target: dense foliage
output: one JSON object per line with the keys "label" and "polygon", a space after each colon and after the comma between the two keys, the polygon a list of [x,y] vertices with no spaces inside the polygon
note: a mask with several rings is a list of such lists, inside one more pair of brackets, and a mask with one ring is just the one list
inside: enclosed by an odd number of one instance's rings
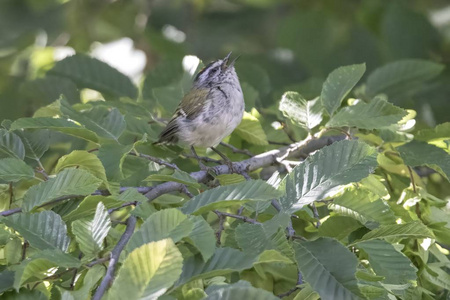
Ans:
{"label": "dense foliage", "polygon": [[[449,123],[418,131],[413,130],[415,112],[391,104],[386,95],[394,91],[400,93],[437,76],[443,69],[442,65],[422,60],[405,60],[392,63],[375,70],[357,88],[359,99],[347,98],[365,72],[365,64],[340,67],[328,76],[318,97],[308,101],[298,92],[286,92],[279,103],[279,112],[268,113],[263,123],[260,114],[253,108],[227,141],[235,145],[222,147],[234,161],[241,174],[229,174],[228,166],[220,165],[209,171],[188,172],[198,166],[181,147],[152,145],[163,125],[158,116],[169,116],[176,103],[173,95],[191,85],[192,74],[177,67],[167,83],[162,74],[153,74],[144,82],[143,91],[153,105],[146,105],[136,100],[139,91],[126,76],[102,62],[83,55],[75,55],[58,62],[46,75],[69,81],[79,89],[89,88],[101,91],[107,100],[70,104],[65,94],[54,102],[37,110],[32,117],[2,121],[0,145],[0,178],[3,182],[1,222],[2,267],[0,289],[5,299],[22,295],[36,299],[87,299],[95,290],[94,299],[99,299],[106,290],[109,299],[148,299],[164,295],[163,299],[228,299],[289,297],[315,299],[430,299],[445,298],[449,290],[448,253],[450,227],[444,188],[450,176]],[[282,143],[302,134],[303,139],[278,149]]]}
{"label": "dense foliage", "polygon": [[[449,74],[448,69],[450,21],[445,17],[444,1],[346,1],[212,0],[168,1],[0,0],[0,299],[279,299],[447,299],[450,295],[450,171]],[[188,150],[178,146],[157,146],[152,144],[204,63],[199,59],[220,58],[233,49],[233,55],[242,55],[236,65],[245,97],[246,111],[242,123],[218,148],[235,162],[233,174],[213,151],[197,149],[211,170],[203,172]],[[123,48],[116,49],[106,42],[120,39]]]}

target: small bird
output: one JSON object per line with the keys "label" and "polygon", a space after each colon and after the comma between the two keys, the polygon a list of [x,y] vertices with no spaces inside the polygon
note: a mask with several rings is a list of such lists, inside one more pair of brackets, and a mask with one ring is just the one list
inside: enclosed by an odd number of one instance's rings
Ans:
{"label": "small bird", "polygon": [[200,166],[204,167],[195,151],[194,147],[201,147],[210,148],[221,156],[227,163],[231,163],[227,157],[215,148],[215,147],[238,126],[242,119],[244,111],[244,98],[237,74],[235,70],[234,65],[238,57],[229,63],[231,52],[225,58],[214,61],[202,69],[195,77],[192,88],[183,98],[165,129],[160,133],[159,139],[155,144],[174,144],[178,143],[190,146],[192,152],[199,162]]}

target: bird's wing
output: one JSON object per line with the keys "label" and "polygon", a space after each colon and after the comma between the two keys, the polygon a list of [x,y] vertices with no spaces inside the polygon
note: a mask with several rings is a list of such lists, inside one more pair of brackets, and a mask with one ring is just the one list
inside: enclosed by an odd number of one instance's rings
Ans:
{"label": "bird's wing", "polygon": [[185,118],[191,120],[197,118],[204,108],[207,101],[209,101],[209,97],[210,89],[193,89],[183,97],[183,99],[177,108],[174,114],[164,130],[160,133],[158,143],[178,143],[178,138],[177,134],[178,130],[178,125],[177,118]]}

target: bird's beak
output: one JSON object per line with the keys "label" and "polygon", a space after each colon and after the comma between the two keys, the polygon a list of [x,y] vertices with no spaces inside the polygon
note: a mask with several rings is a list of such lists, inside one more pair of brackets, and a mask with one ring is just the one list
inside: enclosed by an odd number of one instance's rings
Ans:
{"label": "bird's beak", "polygon": [[240,59],[240,55],[239,55],[233,60],[232,60],[228,67],[234,66],[234,64],[238,59],[239,57]]}
{"label": "bird's beak", "polygon": [[229,65],[227,67],[227,64],[232,53],[233,52],[231,52],[227,54],[223,60],[222,65],[222,69],[226,69],[227,68],[233,64],[235,60]]}

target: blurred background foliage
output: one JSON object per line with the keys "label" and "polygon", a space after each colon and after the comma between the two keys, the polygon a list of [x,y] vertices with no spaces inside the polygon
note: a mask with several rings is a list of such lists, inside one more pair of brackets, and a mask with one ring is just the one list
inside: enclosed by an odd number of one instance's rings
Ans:
{"label": "blurred background foliage", "polygon": [[[71,103],[94,96],[85,91],[79,92],[71,81],[45,74],[56,62],[73,53],[87,53],[108,63],[128,75],[141,87],[146,79],[152,88],[165,85],[178,76],[180,63],[185,55],[195,55],[206,62],[223,56],[230,51],[241,57],[237,67],[246,96],[247,110],[255,106],[261,111],[270,111],[286,90],[295,90],[309,98],[317,96],[326,77],[333,69],[339,66],[365,62],[367,67],[366,76],[378,67],[395,60],[415,58],[431,60],[446,65],[450,64],[450,3],[446,1],[413,0],[397,1],[349,0],[344,1],[324,0],[311,1],[275,0],[74,0],[1,0],[0,5],[0,120],[30,116],[37,108],[55,101],[62,91]],[[417,109],[419,126],[432,126],[449,120],[450,102],[450,72],[447,68],[438,78],[411,93],[389,100],[402,107]],[[175,105],[180,99],[179,90],[169,94],[164,89],[165,97]],[[146,100],[145,88],[138,99]]]}

